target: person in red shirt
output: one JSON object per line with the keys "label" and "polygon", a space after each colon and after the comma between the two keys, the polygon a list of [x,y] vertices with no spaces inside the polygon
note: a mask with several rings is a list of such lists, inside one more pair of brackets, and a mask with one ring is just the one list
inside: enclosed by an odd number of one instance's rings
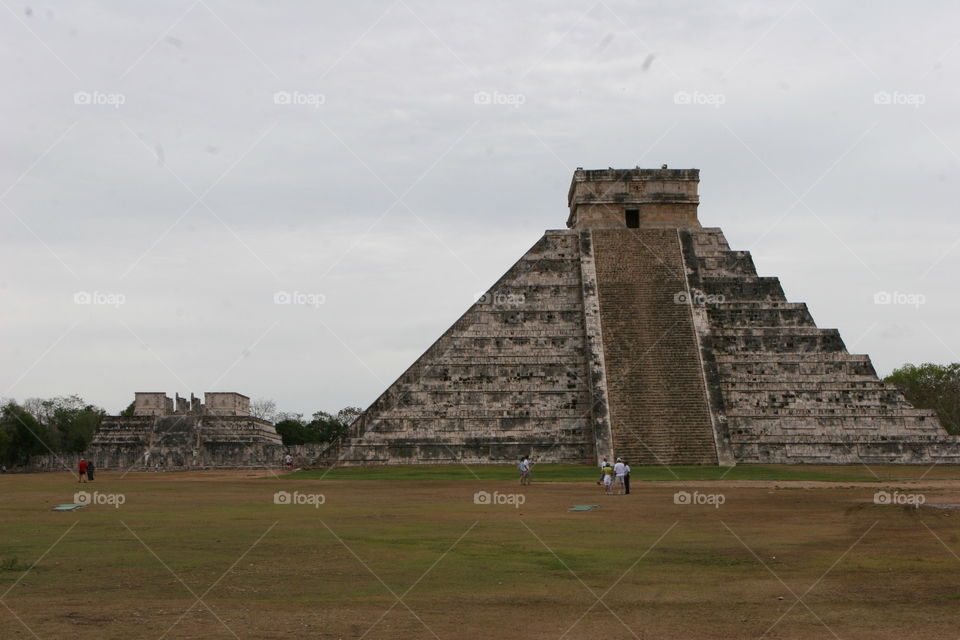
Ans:
{"label": "person in red shirt", "polygon": [[78,482],[86,482],[87,464],[85,459],[81,458],[79,462],[78,469]]}

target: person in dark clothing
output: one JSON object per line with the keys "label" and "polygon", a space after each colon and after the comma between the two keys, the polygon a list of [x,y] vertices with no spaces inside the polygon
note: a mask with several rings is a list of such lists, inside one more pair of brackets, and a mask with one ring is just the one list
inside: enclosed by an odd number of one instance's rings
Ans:
{"label": "person in dark clothing", "polygon": [[86,473],[88,482],[92,482],[94,479],[94,470],[95,472],[94,464],[92,460],[87,461]]}
{"label": "person in dark clothing", "polygon": [[625,459],[623,462],[625,469],[624,480],[625,494],[630,494],[630,467],[627,461]]}

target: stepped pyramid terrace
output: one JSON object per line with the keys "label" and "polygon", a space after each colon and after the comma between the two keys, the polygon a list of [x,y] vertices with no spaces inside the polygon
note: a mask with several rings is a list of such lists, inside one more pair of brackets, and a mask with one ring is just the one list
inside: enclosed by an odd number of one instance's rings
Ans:
{"label": "stepped pyramid terrace", "polygon": [[347,433],[314,462],[318,464],[504,463],[528,454],[540,462],[594,462],[603,457],[622,456],[633,464],[842,463],[960,463],[960,439],[946,434],[934,412],[911,407],[898,390],[879,379],[868,356],[849,353],[837,329],[817,327],[804,303],[788,301],[777,277],[758,275],[749,251],[730,249],[721,229],[701,226],[698,215],[699,169],[577,169],[569,188],[567,229],[549,230],[352,424]]}
{"label": "stepped pyramid terrace", "polygon": [[250,416],[250,397],[234,392],[208,392],[204,394],[204,402],[194,396],[169,398],[164,392],[136,392],[132,416],[108,416],[97,431],[84,454],[102,469],[131,469],[161,465],[163,469],[261,467],[278,465],[284,450],[281,439],[271,422]]}

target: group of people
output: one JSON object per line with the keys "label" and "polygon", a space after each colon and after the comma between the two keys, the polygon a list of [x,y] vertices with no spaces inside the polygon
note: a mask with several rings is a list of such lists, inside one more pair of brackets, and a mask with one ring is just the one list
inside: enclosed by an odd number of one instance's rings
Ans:
{"label": "group of people", "polygon": [[522,457],[518,466],[518,470],[520,475],[519,482],[522,485],[528,485],[532,483],[533,467],[534,463],[527,456]]}
{"label": "group of people", "polygon": [[78,465],[78,482],[92,482],[94,479],[94,474],[95,468],[93,460],[88,461],[83,458],[81,458]]}
{"label": "group of people", "polygon": [[611,465],[608,458],[604,457],[600,466],[601,477],[596,483],[603,487],[605,494],[610,495],[615,493],[619,495],[630,494],[630,466],[621,458],[616,458],[615,464]]}

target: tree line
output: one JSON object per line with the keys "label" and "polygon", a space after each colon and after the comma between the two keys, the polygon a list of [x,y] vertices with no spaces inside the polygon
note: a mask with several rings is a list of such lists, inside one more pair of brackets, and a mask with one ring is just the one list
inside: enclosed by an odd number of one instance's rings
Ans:
{"label": "tree line", "polygon": [[883,380],[897,387],[914,407],[935,410],[942,425],[949,434],[960,435],[960,363],[941,365],[925,363],[920,365],[908,364],[894,371]]}
{"label": "tree line", "polygon": [[[21,403],[11,400],[4,401],[0,407],[0,463],[11,466],[28,464],[31,457],[50,453],[65,454],[78,454],[84,451],[107,413],[104,409],[86,402],[77,395],[49,398],[30,398]],[[960,362],[944,365],[926,363],[918,365],[908,364],[893,371],[884,381],[897,387],[914,407],[935,410],[943,427],[951,434],[960,434]],[[362,411],[356,407],[347,407],[334,414],[323,411],[314,412],[308,420],[303,414],[278,411],[274,400],[258,399],[251,404],[251,415],[276,423],[275,428],[286,446],[330,442],[341,436]],[[133,415],[132,402],[120,415]]]}
{"label": "tree line", "polygon": [[[20,403],[12,399],[0,401],[0,463],[10,468],[29,464],[32,457],[53,453],[77,455],[85,451],[107,413],[103,408],[86,402],[78,394],[48,398],[30,398]],[[264,399],[255,401],[251,405],[251,415],[277,423],[276,428],[286,446],[329,442],[339,437],[361,412],[357,407],[347,407],[334,414],[318,410],[309,420],[299,413],[278,412],[275,401]],[[133,402],[120,412],[120,416],[132,416],[134,407]]]}
{"label": "tree line", "polygon": [[309,420],[303,414],[277,411],[275,401],[268,399],[259,399],[251,402],[251,415],[275,423],[275,428],[286,446],[331,442],[343,434],[349,426],[363,411],[357,407],[346,407],[333,414],[323,411],[314,412]]}
{"label": "tree line", "polygon": [[79,453],[85,450],[106,413],[104,409],[87,403],[77,394],[46,399],[30,398],[19,404],[13,400],[6,401],[0,409],[0,461],[5,465],[17,465],[28,464],[31,457],[51,453]]}

